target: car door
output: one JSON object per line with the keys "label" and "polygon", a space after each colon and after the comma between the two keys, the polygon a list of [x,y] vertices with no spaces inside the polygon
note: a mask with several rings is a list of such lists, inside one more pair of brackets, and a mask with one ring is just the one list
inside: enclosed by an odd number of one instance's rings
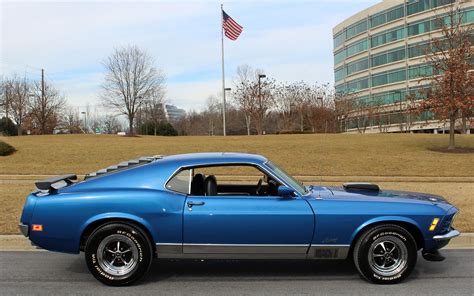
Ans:
{"label": "car door", "polygon": [[307,202],[299,197],[260,196],[217,195],[213,196],[188,196],[185,203],[183,227],[183,254],[214,254],[216,258],[269,258],[273,257],[284,258],[297,258],[305,256],[311,241],[314,227],[314,219],[312,210]]}

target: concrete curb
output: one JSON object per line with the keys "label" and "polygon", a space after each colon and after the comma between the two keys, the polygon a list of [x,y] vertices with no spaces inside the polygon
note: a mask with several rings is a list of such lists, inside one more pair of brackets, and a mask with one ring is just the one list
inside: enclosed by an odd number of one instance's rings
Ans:
{"label": "concrete curb", "polygon": [[[0,235],[0,251],[43,251],[31,245],[30,241],[22,235]],[[453,239],[445,249],[474,249],[474,233],[463,233],[458,237]]]}

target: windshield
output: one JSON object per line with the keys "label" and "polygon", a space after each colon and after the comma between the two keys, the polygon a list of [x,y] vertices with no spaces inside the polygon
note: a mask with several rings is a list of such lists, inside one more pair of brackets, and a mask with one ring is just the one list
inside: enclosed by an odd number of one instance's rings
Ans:
{"label": "windshield", "polygon": [[277,176],[294,189],[301,195],[304,195],[308,193],[308,191],[304,185],[299,181],[297,180],[287,173],[282,169],[271,162],[269,160],[266,164]]}

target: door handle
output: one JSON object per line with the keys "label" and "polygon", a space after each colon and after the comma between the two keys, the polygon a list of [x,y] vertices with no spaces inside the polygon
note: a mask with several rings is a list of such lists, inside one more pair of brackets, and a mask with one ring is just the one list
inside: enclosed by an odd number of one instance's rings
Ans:
{"label": "door handle", "polygon": [[201,206],[205,204],[206,203],[202,201],[196,202],[189,201],[188,203],[187,201],[187,205],[190,210],[192,210],[190,209],[194,206]]}

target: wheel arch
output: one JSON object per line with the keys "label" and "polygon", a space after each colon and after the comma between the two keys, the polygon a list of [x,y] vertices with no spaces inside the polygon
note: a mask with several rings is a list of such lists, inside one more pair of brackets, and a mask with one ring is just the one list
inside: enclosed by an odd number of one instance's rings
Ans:
{"label": "wheel arch", "polygon": [[85,245],[89,236],[94,232],[94,230],[103,225],[116,222],[126,223],[141,229],[150,241],[150,243],[153,249],[153,254],[156,255],[156,246],[154,238],[151,231],[151,226],[143,219],[139,217],[127,214],[119,213],[108,213],[106,214],[99,215],[91,218],[85,222],[82,228],[79,243],[79,250],[84,252]]}
{"label": "wheel arch", "polygon": [[420,227],[417,222],[409,218],[403,217],[380,217],[368,221],[363,224],[358,228],[354,232],[352,236],[351,241],[348,257],[351,258],[355,244],[363,233],[368,229],[381,225],[386,224],[393,224],[401,227],[408,231],[413,237],[417,245],[418,250],[424,248],[424,237]]}

